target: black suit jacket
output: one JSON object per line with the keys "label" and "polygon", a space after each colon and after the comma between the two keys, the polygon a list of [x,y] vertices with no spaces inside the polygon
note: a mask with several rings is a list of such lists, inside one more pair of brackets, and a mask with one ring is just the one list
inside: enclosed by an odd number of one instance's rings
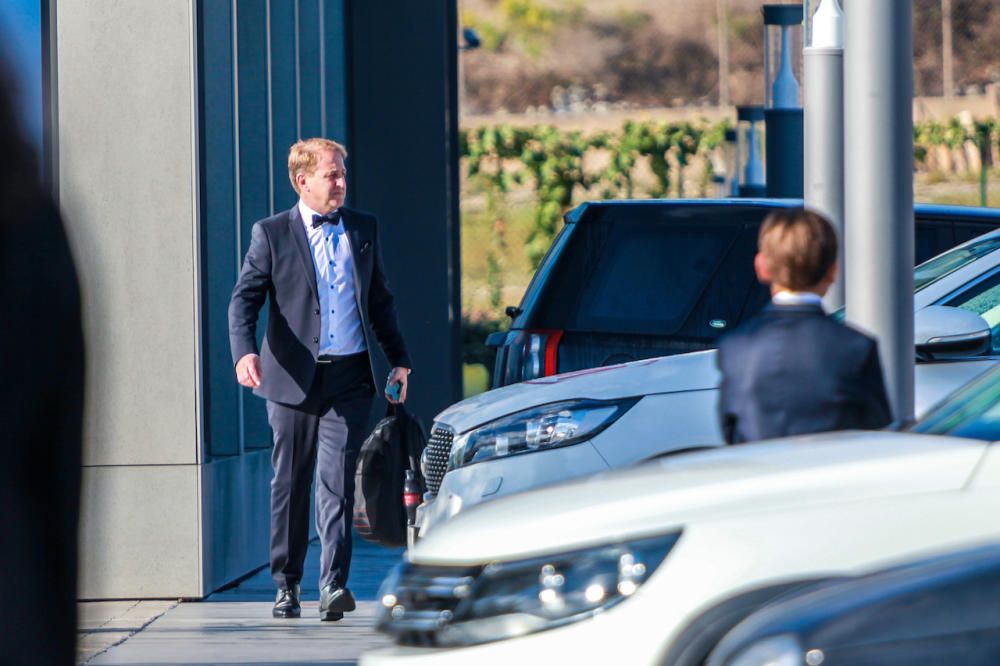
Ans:
{"label": "black suit jacket", "polygon": [[877,429],[890,424],[891,416],[876,341],[854,329],[829,319],[819,306],[770,305],[761,314],[721,339],[717,362],[722,374],[719,408],[723,434],[727,442],[735,443],[800,434],[849,429]]}
{"label": "black suit jacket", "polygon": [[[313,382],[318,354],[321,322],[314,261],[297,203],[292,209],[255,223],[249,248],[229,305],[229,333],[234,365],[247,353],[260,353],[262,376],[261,386],[253,391],[264,399],[296,406],[304,401]],[[371,329],[393,367],[412,367],[399,327],[393,298],[385,276],[376,219],[369,214],[342,208],[342,221],[350,241],[354,263],[355,292],[367,349],[372,350]],[[258,351],[256,340],[257,317],[266,297],[269,303],[267,326],[262,349]],[[377,386],[372,370],[372,387]]]}

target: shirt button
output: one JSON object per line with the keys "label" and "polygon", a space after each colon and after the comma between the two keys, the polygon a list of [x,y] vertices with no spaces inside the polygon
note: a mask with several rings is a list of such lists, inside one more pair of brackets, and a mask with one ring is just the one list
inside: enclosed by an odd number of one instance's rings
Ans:
{"label": "shirt button", "polygon": [[314,337],[313,340],[314,343],[318,343],[319,338],[318,337]]}

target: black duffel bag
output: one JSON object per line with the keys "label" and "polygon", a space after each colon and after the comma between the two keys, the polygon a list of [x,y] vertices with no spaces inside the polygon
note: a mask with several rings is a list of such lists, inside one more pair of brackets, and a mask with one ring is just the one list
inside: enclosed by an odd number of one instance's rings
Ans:
{"label": "black duffel bag", "polygon": [[426,436],[419,420],[402,406],[389,404],[385,418],[380,420],[361,448],[356,471],[355,496],[353,522],[355,530],[363,539],[389,547],[406,546],[406,513],[403,500],[403,488],[406,470],[413,470],[420,487],[424,487],[420,474],[418,461],[426,442]]}

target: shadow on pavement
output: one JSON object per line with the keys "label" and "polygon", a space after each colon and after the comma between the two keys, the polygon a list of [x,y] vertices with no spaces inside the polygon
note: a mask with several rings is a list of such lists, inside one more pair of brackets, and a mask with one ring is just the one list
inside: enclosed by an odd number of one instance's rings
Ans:
{"label": "shadow on pavement", "polygon": [[[405,550],[386,548],[363,540],[355,532],[351,570],[348,586],[358,601],[376,600],[379,587],[391,568],[400,562]],[[265,566],[253,575],[243,580],[236,586],[214,593],[204,600],[208,602],[257,601],[274,601],[275,586],[271,578],[269,568]],[[320,548],[318,540],[314,540],[309,546],[302,585],[302,601],[318,601],[319,595],[318,588]],[[267,553],[261,553],[262,558],[267,558]]]}

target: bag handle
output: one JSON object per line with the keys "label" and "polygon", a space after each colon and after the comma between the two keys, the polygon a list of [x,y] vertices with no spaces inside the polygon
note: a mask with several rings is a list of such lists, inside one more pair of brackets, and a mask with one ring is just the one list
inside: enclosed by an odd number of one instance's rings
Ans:
{"label": "bag handle", "polygon": [[[385,413],[385,417],[395,417],[397,422],[397,427],[407,428],[412,420],[412,416],[402,403],[398,403],[394,404],[387,401]],[[407,450],[406,453],[409,469],[419,474],[419,461],[418,456],[413,455],[412,450]],[[406,447],[410,449],[413,447]]]}

